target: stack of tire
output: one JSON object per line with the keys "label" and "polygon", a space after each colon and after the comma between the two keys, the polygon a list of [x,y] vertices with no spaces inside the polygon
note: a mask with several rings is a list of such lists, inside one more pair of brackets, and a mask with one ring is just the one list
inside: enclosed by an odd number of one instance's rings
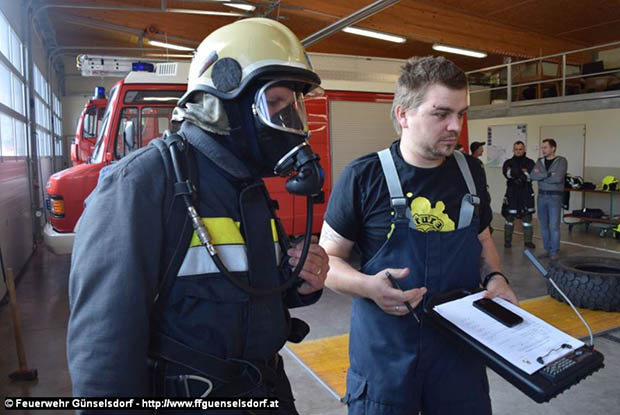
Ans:
{"label": "stack of tire", "polygon": [[[594,310],[615,311],[620,311],[620,258],[583,256],[561,258],[550,266],[549,275],[575,306]],[[547,281],[548,293],[557,300],[564,301],[560,293]]]}

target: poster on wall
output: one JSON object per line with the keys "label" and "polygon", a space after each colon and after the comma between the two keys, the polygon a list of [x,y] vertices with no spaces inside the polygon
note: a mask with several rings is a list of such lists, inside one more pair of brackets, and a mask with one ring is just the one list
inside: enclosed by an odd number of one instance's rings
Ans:
{"label": "poster on wall", "polygon": [[527,124],[512,124],[510,125],[505,125],[489,126],[487,130],[487,159],[486,166],[501,168],[505,160],[512,157],[513,142],[520,141],[524,142],[527,148]]}

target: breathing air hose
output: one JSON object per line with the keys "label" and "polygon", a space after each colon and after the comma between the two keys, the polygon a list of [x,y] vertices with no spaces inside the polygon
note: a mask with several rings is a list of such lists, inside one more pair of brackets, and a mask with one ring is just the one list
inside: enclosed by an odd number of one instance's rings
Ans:
{"label": "breathing air hose", "polygon": [[[204,246],[216,265],[220,272],[230,280],[237,287],[249,294],[257,296],[264,296],[271,295],[285,291],[295,284],[305,262],[310,247],[313,215],[313,201],[311,196],[307,196],[307,213],[306,232],[304,236],[304,243],[299,262],[289,278],[282,284],[277,287],[265,289],[258,289],[251,286],[247,283],[231,274],[219,256],[215,247],[211,242],[211,238],[206,228],[194,206],[188,194],[181,194],[185,204],[194,229],[199,239]],[[181,169],[179,165],[177,153],[177,143],[182,146],[187,145],[182,142],[177,142],[170,145],[171,158],[176,177],[178,182],[185,182],[189,185],[189,181],[183,181]]]}

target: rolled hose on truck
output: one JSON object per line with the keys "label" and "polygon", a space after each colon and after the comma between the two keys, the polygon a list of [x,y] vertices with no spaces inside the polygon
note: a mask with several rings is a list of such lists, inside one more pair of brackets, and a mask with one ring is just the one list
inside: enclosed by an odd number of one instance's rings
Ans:
{"label": "rolled hose on truck", "polygon": [[[587,256],[577,256],[561,258],[550,267],[549,275],[560,288],[575,305],[575,306],[594,310],[615,311],[620,311],[620,258]],[[563,301],[561,296],[548,281],[547,286],[548,293],[557,300]]]}

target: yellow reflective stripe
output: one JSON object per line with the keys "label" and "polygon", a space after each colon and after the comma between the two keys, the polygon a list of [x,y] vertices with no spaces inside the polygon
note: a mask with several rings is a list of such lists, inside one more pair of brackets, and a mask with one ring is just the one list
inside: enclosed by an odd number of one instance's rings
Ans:
{"label": "yellow reflective stripe", "polygon": [[[245,243],[242,235],[239,230],[239,222],[235,222],[229,217],[216,217],[212,218],[201,218],[211,238],[211,243],[215,245],[229,245],[233,244],[242,245]],[[202,245],[195,231],[194,232],[190,244],[190,248]]]}
{"label": "yellow reflective stripe", "polygon": [[273,240],[274,242],[278,242],[279,241],[278,236],[275,220],[273,219],[271,219],[271,225]]}
{"label": "yellow reflective stripe", "polygon": [[[244,239],[240,231],[240,222],[236,221],[229,217],[215,217],[211,218],[201,218],[211,238],[211,243],[214,245],[244,245],[245,243]],[[274,219],[271,219],[271,225],[273,241],[278,243],[278,237],[276,225]],[[195,231],[194,232],[190,244],[190,248],[202,245]]]}

